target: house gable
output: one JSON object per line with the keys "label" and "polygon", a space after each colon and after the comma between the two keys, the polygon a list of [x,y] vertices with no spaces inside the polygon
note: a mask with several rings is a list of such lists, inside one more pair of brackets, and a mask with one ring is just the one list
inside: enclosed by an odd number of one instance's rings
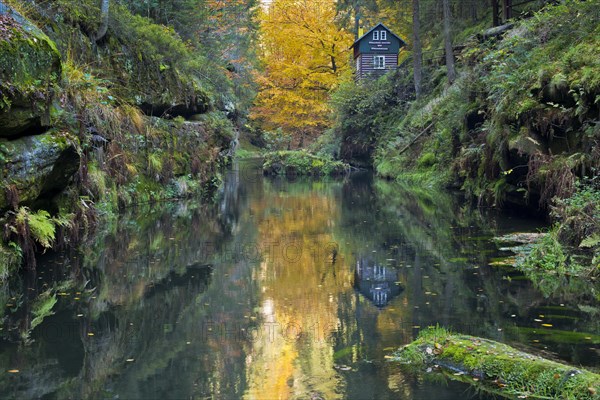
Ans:
{"label": "house gable", "polygon": [[372,53],[381,54],[398,54],[400,48],[405,46],[406,44],[400,37],[395,34],[384,25],[379,23],[354,42],[352,46],[354,50],[354,56],[355,60],[360,54]]}

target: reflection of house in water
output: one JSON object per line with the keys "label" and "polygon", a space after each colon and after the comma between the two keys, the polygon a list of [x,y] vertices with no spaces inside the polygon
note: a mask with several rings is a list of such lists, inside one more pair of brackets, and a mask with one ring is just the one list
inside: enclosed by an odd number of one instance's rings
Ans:
{"label": "reflection of house in water", "polygon": [[400,294],[402,287],[397,283],[399,279],[399,275],[396,268],[379,264],[373,260],[361,257],[357,260],[355,274],[355,280],[354,285],[357,290],[370,300],[378,307],[383,307],[389,303],[392,298]]}

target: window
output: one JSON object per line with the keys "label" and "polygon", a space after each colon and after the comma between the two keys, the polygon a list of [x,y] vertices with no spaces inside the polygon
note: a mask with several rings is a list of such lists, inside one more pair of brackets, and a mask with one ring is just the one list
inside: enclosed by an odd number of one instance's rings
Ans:
{"label": "window", "polygon": [[379,56],[374,56],[373,62],[374,68],[375,69],[385,69],[385,56],[381,56],[377,55]]}
{"label": "window", "polygon": [[379,31],[373,31],[373,40],[376,41],[380,40],[379,37]]}
{"label": "window", "polygon": [[387,40],[387,32],[385,30],[381,30],[383,31],[380,31],[380,40]]}

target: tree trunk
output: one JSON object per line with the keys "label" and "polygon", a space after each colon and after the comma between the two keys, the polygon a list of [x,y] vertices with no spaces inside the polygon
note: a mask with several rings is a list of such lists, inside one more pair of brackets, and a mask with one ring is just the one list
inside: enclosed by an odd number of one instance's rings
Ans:
{"label": "tree trunk", "polygon": [[101,21],[95,40],[97,42],[101,40],[106,34],[108,29],[109,21],[109,4],[110,0],[102,0],[101,7]]}
{"label": "tree trunk", "polygon": [[449,0],[443,0],[443,15],[444,25],[443,29],[445,46],[447,74],[450,85],[453,83],[456,77],[453,49],[451,37],[451,12],[449,2]]}
{"label": "tree trunk", "polygon": [[499,6],[498,1],[500,0],[491,0],[492,10],[493,22],[493,26],[495,27],[500,25],[499,16]]}
{"label": "tree trunk", "polygon": [[419,4],[419,0],[412,0],[413,8],[413,58],[414,80],[415,90],[417,99],[421,95],[422,73],[422,50],[420,36],[420,27]]}
{"label": "tree trunk", "polygon": [[354,26],[355,40],[359,38],[360,24],[360,10],[358,5],[356,4],[355,3],[354,10]]}
{"label": "tree trunk", "polygon": [[503,0],[503,5],[502,3],[503,9],[503,23],[507,23],[510,18],[511,20],[512,16],[512,0]]}
{"label": "tree trunk", "polygon": [[475,24],[477,21],[477,14],[478,2],[472,2],[470,9],[470,14],[472,23]]}

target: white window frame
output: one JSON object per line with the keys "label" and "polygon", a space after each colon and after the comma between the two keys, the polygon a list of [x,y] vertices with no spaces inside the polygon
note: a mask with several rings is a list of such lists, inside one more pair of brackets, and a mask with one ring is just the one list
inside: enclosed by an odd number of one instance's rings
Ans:
{"label": "white window frame", "polygon": [[385,56],[383,55],[375,55],[373,58],[373,68],[376,69],[385,69]]}
{"label": "white window frame", "polygon": [[381,40],[379,38],[379,34],[380,32],[376,30],[374,31],[373,32],[373,41],[377,41]]}
{"label": "white window frame", "polygon": [[380,36],[379,34],[380,40],[384,41],[387,40],[387,32],[385,30],[381,30],[383,31],[380,31]]}

